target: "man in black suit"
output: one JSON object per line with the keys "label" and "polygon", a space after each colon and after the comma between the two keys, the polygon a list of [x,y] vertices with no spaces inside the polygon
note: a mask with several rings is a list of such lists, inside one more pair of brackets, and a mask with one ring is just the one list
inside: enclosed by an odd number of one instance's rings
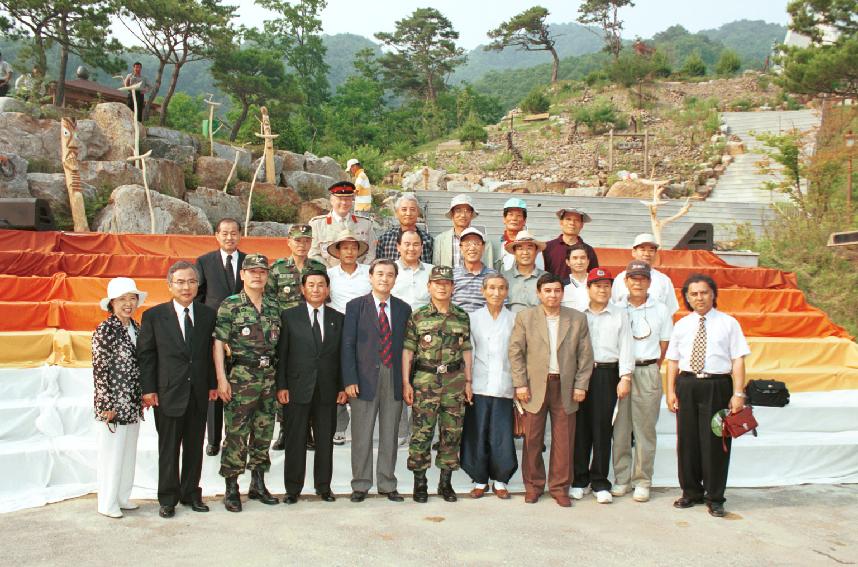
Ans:
{"label": "man in black suit", "polygon": [[[207,402],[217,397],[217,386],[213,368],[212,339],[216,318],[215,311],[194,299],[198,292],[199,275],[194,264],[179,260],[168,269],[167,280],[173,299],[151,308],[143,314],[137,350],[142,382],[143,402],[146,407],[154,407],[155,423],[158,434],[159,459],[158,496],[160,506],[159,515],[164,518],[173,517],[178,503],[190,506],[195,512],[206,512],[210,509],[203,503],[199,484],[201,476]],[[179,464],[180,448],[182,453],[181,470]]]}
{"label": "man in black suit", "polygon": [[391,260],[377,259],[369,266],[371,293],[351,300],[346,306],[341,355],[343,380],[346,394],[351,398],[352,414],[352,442],[351,459],[353,476],[351,502],[363,502],[372,484],[372,472],[373,440],[376,418],[379,417],[379,444],[377,462],[377,490],[391,501],[401,502],[405,499],[398,493],[395,469],[397,455],[399,422],[402,411],[402,365],[395,363],[402,351],[406,325],[411,314],[411,306],[390,294],[398,273],[398,266]]}
{"label": "man in black suit", "polygon": [[[243,285],[240,275],[240,268],[246,254],[238,250],[241,230],[239,221],[229,217],[219,220],[214,233],[220,249],[201,255],[196,262],[199,273],[199,285],[196,300],[212,308],[216,313],[224,298],[241,292]],[[218,398],[208,403],[207,416],[207,439],[206,454],[213,456],[218,454],[222,438],[223,420],[223,402]]]}
{"label": "man in black suit", "polygon": [[301,287],[305,302],[281,313],[281,330],[278,346],[277,399],[281,404],[287,405],[284,480],[286,491],[284,503],[296,504],[303,487],[305,475],[308,430],[311,417],[315,440],[314,477],[315,490],[325,502],[335,502],[330,486],[332,474],[333,438],[336,422],[336,406],[347,401],[343,390],[340,368],[340,346],[344,315],[324,305],[329,293],[330,280],[326,272],[311,271],[302,275]]}

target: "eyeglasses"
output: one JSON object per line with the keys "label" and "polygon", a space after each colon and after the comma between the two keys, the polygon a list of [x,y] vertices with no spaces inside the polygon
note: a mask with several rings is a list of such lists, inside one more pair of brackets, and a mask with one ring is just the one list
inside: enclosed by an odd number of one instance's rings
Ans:
{"label": "eyeglasses", "polygon": [[117,430],[117,423],[113,421],[110,421],[106,422],[107,427],[110,433],[115,433]]}
{"label": "eyeglasses", "polygon": [[193,286],[198,285],[198,280],[194,279],[187,280],[174,280],[170,283],[176,287]]}
{"label": "eyeglasses", "polygon": [[651,326],[649,325],[647,317],[647,307],[644,307],[644,317],[643,321],[637,321],[631,317],[631,311],[627,306],[627,311],[632,331],[632,335],[635,340],[644,340],[651,336],[652,332]]}
{"label": "eyeglasses", "polygon": [[485,244],[481,241],[467,241],[465,242],[461,242],[461,246],[464,248],[477,248],[484,245],[482,244]]}

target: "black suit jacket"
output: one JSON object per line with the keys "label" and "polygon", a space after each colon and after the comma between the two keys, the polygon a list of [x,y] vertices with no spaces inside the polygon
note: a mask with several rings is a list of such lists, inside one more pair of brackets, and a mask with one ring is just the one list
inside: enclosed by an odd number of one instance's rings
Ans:
{"label": "black suit jacket", "polygon": [[153,307],[143,313],[140,332],[137,344],[137,353],[143,389],[143,394],[157,393],[159,398],[159,408],[166,416],[181,417],[191,402],[195,402],[200,410],[205,413],[208,401],[208,391],[217,388],[212,355],[212,337],[217,316],[213,309],[197,301],[193,302],[194,322],[193,340],[190,351],[186,347],[180,326],[179,319],[171,301]]}
{"label": "black suit jacket", "polygon": [[196,261],[200,274],[200,280],[196,299],[204,304],[217,310],[225,298],[238,293],[243,289],[243,283],[239,274],[242,262],[246,256],[245,252],[238,251],[238,265],[236,271],[236,280],[234,289],[230,290],[227,285],[226,274],[220,251],[219,249],[200,256]]}
{"label": "black suit jacket", "polygon": [[[346,307],[341,356],[343,382],[344,386],[357,384],[359,389],[358,399],[370,401],[375,400],[380,363],[380,332],[378,314],[372,293],[350,300]],[[398,401],[402,399],[402,382],[401,355],[407,322],[411,314],[410,305],[392,295],[388,301],[391,323],[392,357],[392,371],[394,379],[394,398]]]}
{"label": "black suit jacket", "polygon": [[343,389],[341,376],[340,357],[341,337],[343,325],[343,315],[330,307],[324,306],[324,322],[323,341],[321,349],[317,351],[312,331],[312,323],[306,304],[302,304],[283,311],[281,315],[281,328],[278,346],[278,365],[277,378],[278,390],[289,389],[290,403],[311,403],[317,383],[320,391],[319,402],[323,404],[334,404],[338,393]]}

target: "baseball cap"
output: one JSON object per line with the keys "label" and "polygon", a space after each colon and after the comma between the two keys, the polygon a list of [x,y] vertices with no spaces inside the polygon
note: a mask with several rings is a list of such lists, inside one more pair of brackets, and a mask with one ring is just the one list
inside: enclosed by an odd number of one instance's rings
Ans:
{"label": "baseball cap", "polygon": [[647,233],[643,233],[637,235],[634,240],[632,248],[635,248],[643,244],[649,244],[654,245],[657,249],[659,246],[653,234]]}
{"label": "baseball cap", "polygon": [[430,272],[429,281],[435,281],[442,280],[453,281],[453,269],[448,266],[434,266]]}
{"label": "baseball cap", "polygon": [[261,254],[248,254],[244,259],[242,263],[241,269],[246,270],[260,268],[268,270],[269,268],[268,261],[267,257]]}
{"label": "baseball cap", "polygon": [[594,268],[589,272],[587,280],[588,285],[595,282],[602,281],[613,281],[613,276],[609,270],[602,268]]}
{"label": "baseball cap", "polygon": [[517,197],[511,197],[504,203],[503,210],[506,211],[507,209],[516,208],[527,210],[527,205],[525,200],[521,198]]}
{"label": "baseball cap", "polygon": [[480,214],[476,209],[470,196],[466,194],[460,194],[451,199],[449,208],[445,215],[448,218],[452,218],[452,212],[454,208],[460,205],[467,205],[472,209],[474,213],[474,218]]}
{"label": "baseball cap", "polygon": [[588,214],[581,210],[576,208],[567,208],[560,208],[556,213],[557,218],[562,220],[567,213],[574,213],[579,215],[582,219],[582,223],[587,223],[592,221],[592,218]]}
{"label": "baseball cap", "polygon": [[460,235],[460,242],[464,240],[465,237],[469,235],[475,235],[479,236],[484,243],[486,242],[485,236],[481,231],[474,227],[467,227]]}
{"label": "baseball cap", "polygon": [[346,168],[346,170],[348,170],[354,165],[356,165],[360,163],[358,159],[354,158],[352,158],[347,161]]}
{"label": "baseball cap", "polygon": [[651,268],[648,262],[637,260],[633,260],[626,266],[626,277],[637,276],[643,276],[651,279]]}
{"label": "baseball cap", "polygon": [[296,223],[291,226],[288,232],[287,237],[292,238],[312,238],[312,229],[309,225],[305,224],[298,224]]}

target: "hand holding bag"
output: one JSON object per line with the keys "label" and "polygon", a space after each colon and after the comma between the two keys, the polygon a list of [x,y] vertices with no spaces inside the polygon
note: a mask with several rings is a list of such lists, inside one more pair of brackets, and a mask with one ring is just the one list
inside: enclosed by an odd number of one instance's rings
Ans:
{"label": "hand holding bag", "polygon": [[753,414],[752,407],[746,404],[740,412],[735,413],[725,410],[727,414],[723,416],[722,431],[722,446],[725,452],[727,452],[726,440],[727,436],[734,438],[739,437],[751,431],[756,438],[758,423]]}

